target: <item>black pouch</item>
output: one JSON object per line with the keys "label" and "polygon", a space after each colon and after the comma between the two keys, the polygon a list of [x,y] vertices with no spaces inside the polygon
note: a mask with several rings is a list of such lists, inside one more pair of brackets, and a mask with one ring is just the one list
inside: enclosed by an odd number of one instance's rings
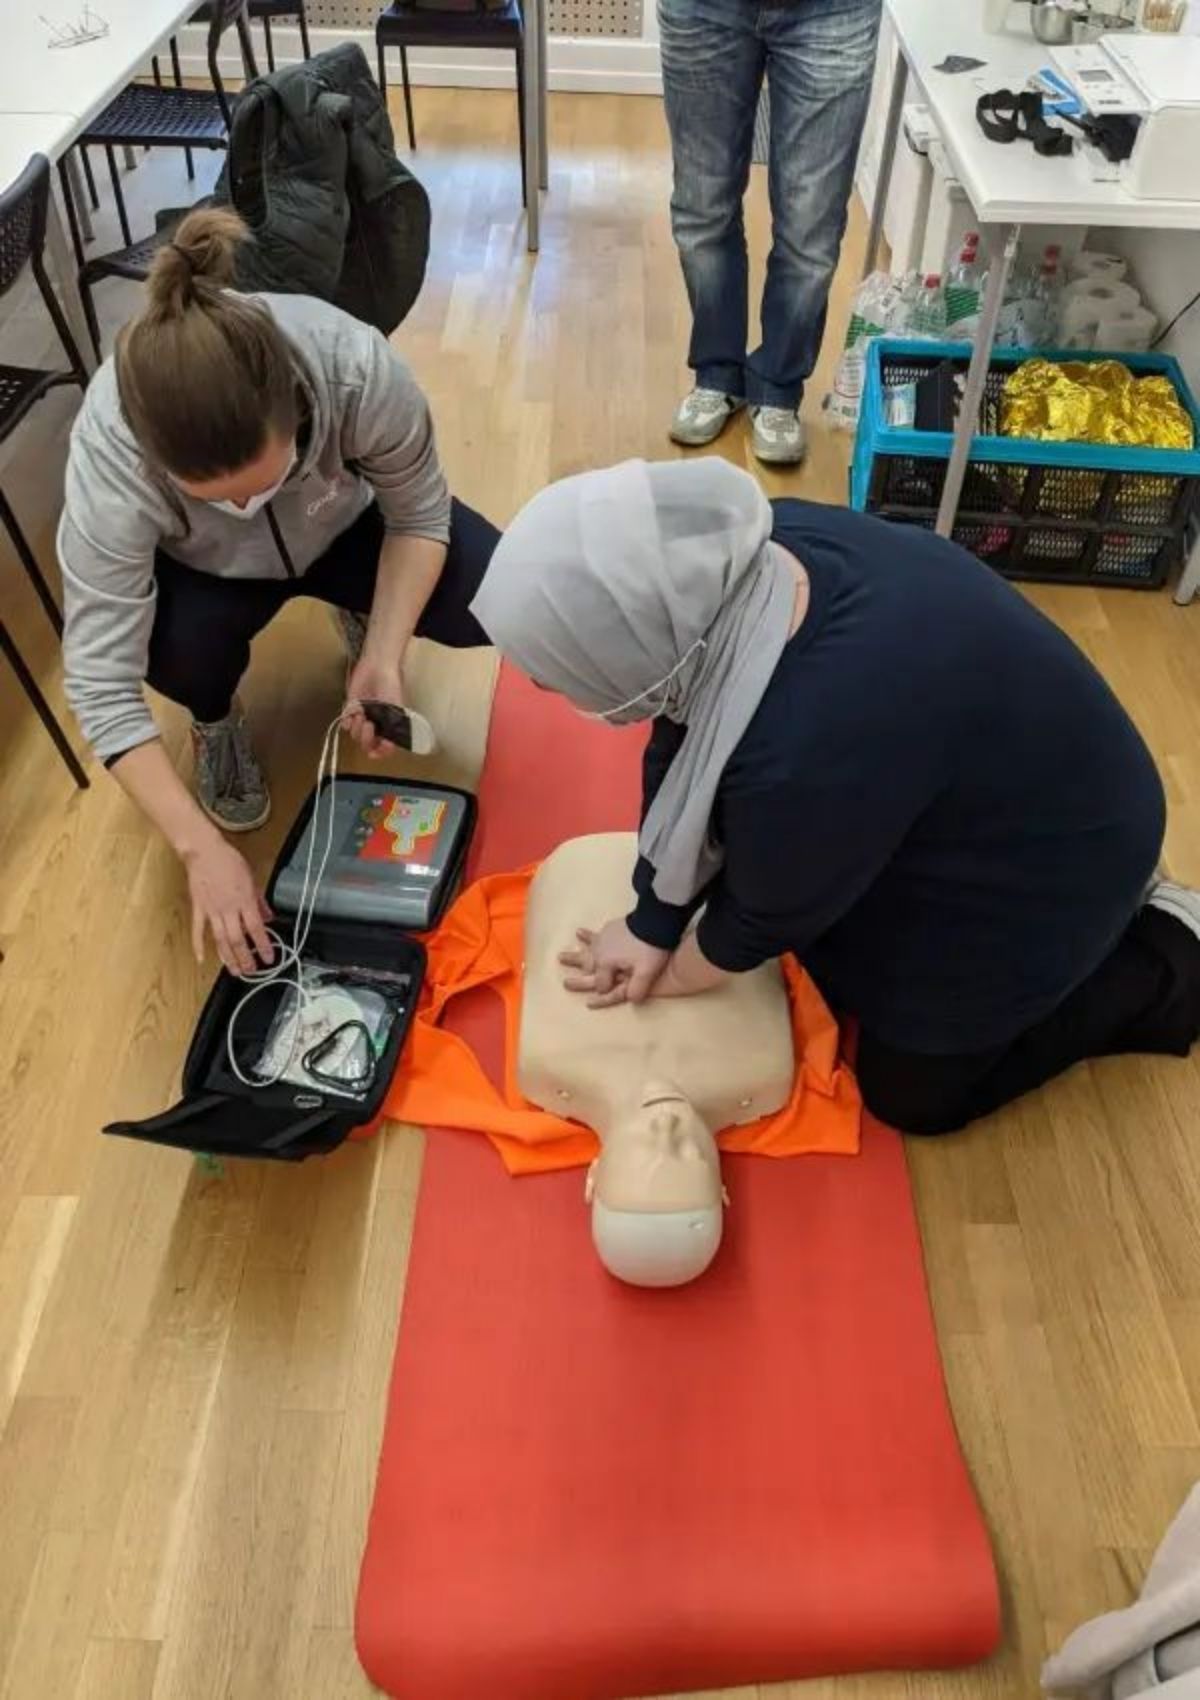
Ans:
{"label": "black pouch", "polygon": [[[228,1022],[250,987],[222,968],[202,1008],[184,1064],[181,1099],[174,1106],[145,1121],[114,1120],[103,1131],[214,1156],[296,1160],[335,1149],[358,1127],[370,1124],[381,1110],[415,1014],[426,965],[425,946],[415,934],[436,926],[460,884],[476,816],[475,797],[456,788],[344,773],[337,778],[338,807],[330,861],[304,949],[304,961],[407,978],[407,987],[389,978],[394,1001],[393,1016],[369,1086],[361,1097],[293,1080],[257,1087],[244,1084],[231,1069],[227,1048]],[[290,943],[296,916],[280,890],[295,889],[295,868],[303,862],[318,797],[314,790],[295,820],[273,869],[266,896],[276,914],[273,929]],[[292,995],[294,981],[286,979],[259,992],[239,1014],[234,1052],[243,1073],[251,1074],[282,1001]],[[326,839],[318,820],[317,859]]]}

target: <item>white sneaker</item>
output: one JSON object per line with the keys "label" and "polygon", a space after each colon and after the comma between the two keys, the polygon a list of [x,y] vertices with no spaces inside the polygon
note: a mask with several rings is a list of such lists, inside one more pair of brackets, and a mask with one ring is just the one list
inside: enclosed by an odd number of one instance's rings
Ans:
{"label": "white sneaker", "polygon": [[1186,926],[1200,941],[1200,891],[1159,878],[1151,887],[1146,897],[1146,904],[1162,911]]}
{"label": "white sneaker", "polygon": [[752,426],[752,446],[755,456],[762,462],[773,464],[795,464],[803,460],[806,452],[805,430],[796,409],[763,405],[750,408]]}
{"label": "white sneaker", "polygon": [[680,403],[673,418],[669,434],[673,441],[686,446],[701,446],[716,440],[729,421],[745,404],[742,398],[731,396],[720,390],[697,386]]}

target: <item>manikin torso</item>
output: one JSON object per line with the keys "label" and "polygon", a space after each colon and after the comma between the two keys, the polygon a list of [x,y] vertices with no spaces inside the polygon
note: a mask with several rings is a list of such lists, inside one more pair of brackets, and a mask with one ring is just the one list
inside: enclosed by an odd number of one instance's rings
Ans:
{"label": "manikin torso", "polygon": [[723,1191],[714,1131],[774,1113],[786,1103],[793,1084],[794,1054],[786,991],[778,964],[768,964],[700,996],[591,1010],[584,996],[566,991],[558,954],[573,945],[577,927],[596,928],[628,907],[637,840],[633,834],[608,834],[567,841],[542,864],[528,896],[517,1080],[529,1101],[594,1128],[602,1146],[587,1182],[597,1250],[612,1272],[639,1285],[675,1285],[702,1272],[719,1245]]}

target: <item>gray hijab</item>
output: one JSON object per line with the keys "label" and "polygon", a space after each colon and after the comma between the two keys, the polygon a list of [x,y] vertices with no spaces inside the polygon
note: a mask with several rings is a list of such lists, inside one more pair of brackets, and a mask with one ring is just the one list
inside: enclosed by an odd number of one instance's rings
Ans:
{"label": "gray hijab", "polygon": [[621,724],[663,715],[688,729],[641,827],[640,850],[655,869],[654,890],[664,902],[686,904],[706,885],[722,864],[709,827],[720,776],[764,694],[789,635],[796,583],[785,556],[770,542],[773,510],[754,479],[717,456],[663,463],[630,462],[566,479],[542,491],[523,508],[502,536],[471,608],[497,647],[538,684],[563,695],[583,710]]}

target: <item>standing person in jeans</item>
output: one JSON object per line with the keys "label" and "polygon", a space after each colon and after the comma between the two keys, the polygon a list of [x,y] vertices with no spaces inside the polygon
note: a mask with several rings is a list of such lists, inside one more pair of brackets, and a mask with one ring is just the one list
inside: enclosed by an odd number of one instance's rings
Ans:
{"label": "standing person in jeans", "polygon": [[[870,89],[878,35],[880,0],[677,0],[658,0],[664,92],[674,160],[672,223],[694,319],[688,359],[696,385],[677,410],[669,434],[678,443],[693,446],[713,442],[736,411],[749,404],[754,453],[764,463],[796,464],[806,452],[799,410],[804,383],[817,360],[824,328],[829,285],[836,265]],[[748,267],[743,218],[757,106],[765,74],[770,90],[769,188],[773,233],[761,310],[762,344],[748,356]]]}
{"label": "standing person in jeans", "polygon": [[[342,727],[368,756],[391,751],[360,709],[365,701],[403,707],[405,652],[414,634],[460,648],[488,642],[468,608],[499,535],[493,526],[448,493],[426,397],[380,333],[325,302],[301,295],[240,295],[230,290],[235,245],[246,233],[235,214],[213,208],[190,214],[154,258],[143,308],[119,335],[115,354],[95,375],[73,430],[58,543],[65,590],[64,672],[67,694],[92,748],[181,858],[190,886],[196,955],[208,930],[226,967],[244,974],[273,955],[264,927],[265,906],[248,863],[224,834],[251,831],[266,822],[271,802],[236,693],[256,636],[297,595],[326,601],[336,612],[350,663]],[[190,712],[194,761],[190,789],[173,767],[144,698],[143,681]],[[429,748],[431,728],[410,713],[410,747]]]}

